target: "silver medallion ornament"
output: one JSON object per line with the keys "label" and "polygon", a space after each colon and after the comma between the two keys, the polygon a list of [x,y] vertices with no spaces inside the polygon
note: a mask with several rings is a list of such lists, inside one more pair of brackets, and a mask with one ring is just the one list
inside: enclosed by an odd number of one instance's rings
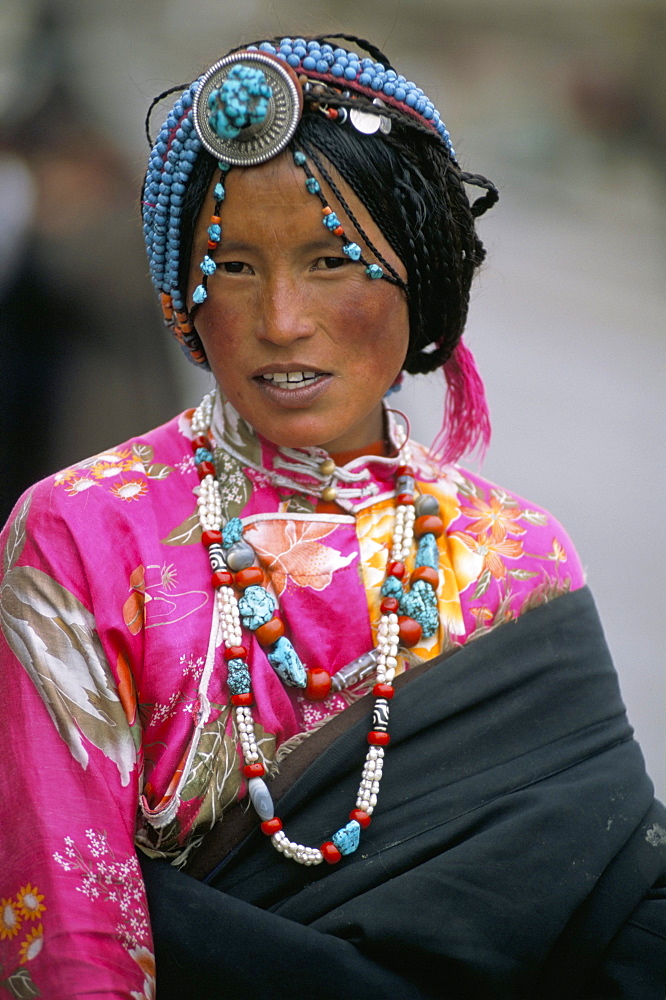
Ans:
{"label": "silver medallion ornament", "polygon": [[221,162],[236,166],[253,166],[274,157],[286,147],[294,133],[301,115],[303,101],[301,88],[296,75],[290,67],[270,54],[254,51],[241,51],[228,56],[214,64],[201,78],[193,103],[193,118],[195,130],[204,148]]}
{"label": "silver medallion ornament", "polygon": [[[352,124],[357,131],[364,134],[374,134],[379,131],[386,135],[390,133],[392,126],[391,118],[354,108],[349,113],[349,117]],[[378,107],[385,107],[385,105],[380,99],[375,98],[372,103]]]}

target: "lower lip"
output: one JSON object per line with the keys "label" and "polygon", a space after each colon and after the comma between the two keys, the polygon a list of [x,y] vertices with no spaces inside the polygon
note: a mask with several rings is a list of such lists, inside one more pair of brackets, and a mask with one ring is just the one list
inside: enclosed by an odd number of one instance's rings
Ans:
{"label": "lower lip", "polygon": [[259,377],[254,379],[260,390],[269,400],[285,408],[299,408],[309,405],[319,398],[329,388],[333,379],[333,375],[322,375],[298,388],[290,389],[280,388],[279,384]]}

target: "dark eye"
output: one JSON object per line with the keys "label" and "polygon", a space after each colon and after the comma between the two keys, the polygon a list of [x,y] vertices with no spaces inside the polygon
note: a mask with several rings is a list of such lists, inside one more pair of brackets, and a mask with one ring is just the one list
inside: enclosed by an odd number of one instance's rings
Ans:
{"label": "dark eye", "polygon": [[218,267],[230,274],[253,273],[250,266],[241,261],[226,261],[218,263]]}
{"label": "dark eye", "polygon": [[329,270],[338,269],[345,266],[350,261],[345,257],[326,256],[318,259],[315,265],[315,269],[322,270]]}

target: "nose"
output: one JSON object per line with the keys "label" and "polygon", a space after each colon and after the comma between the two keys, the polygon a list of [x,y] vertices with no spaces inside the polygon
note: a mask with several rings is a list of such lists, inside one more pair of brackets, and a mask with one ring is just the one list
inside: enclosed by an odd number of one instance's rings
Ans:
{"label": "nose", "polygon": [[281,275],[266,283],[262,291],[262,299],[260,313],[259,338],[276,345],[286,347],[299,340],[311,337],[315,333],[316,323],[311,303],[303,282],[296,277]]}

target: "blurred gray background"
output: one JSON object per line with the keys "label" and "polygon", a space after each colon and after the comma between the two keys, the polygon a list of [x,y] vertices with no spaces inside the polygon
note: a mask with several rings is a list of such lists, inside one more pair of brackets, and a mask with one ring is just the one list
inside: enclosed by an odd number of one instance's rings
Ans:
{"label": "blurred gray background", "polygon": [[[664,653],[666,646],[664,567],[666,559],[664,432],[665,210],[663,188],[666,155],[664,50],[666,11],[654,0],[314,0],[305,5],[289,0],[117,0],[112,6],[91,0],[3,0],[0,16],[0,408],[2,415],[3,520],[20,490],[40,476],[169,418],[179,408],[197,403],[210,380],[186,364],[161,327],[143,258],[137,198],[146,155],[143,120],[150,98],[173,84],[187,83],[233,45],[259,36],[338,30],[367,37],[384,49],[402,72],[422,85],[445,117],[464,167],[490,176],[501,189],[501,202],[480,225],[490,254],[473,296],[467,336],[487,384],[495,436],[482,470],[486,476],[548,508],[564,523],[583,557],[621,677],[625,700],[661,797],[666,796]],[[442,385],[438,375],[413,379],[395,401],[411,415],[414,436],[430,444],[441,421]]]}

